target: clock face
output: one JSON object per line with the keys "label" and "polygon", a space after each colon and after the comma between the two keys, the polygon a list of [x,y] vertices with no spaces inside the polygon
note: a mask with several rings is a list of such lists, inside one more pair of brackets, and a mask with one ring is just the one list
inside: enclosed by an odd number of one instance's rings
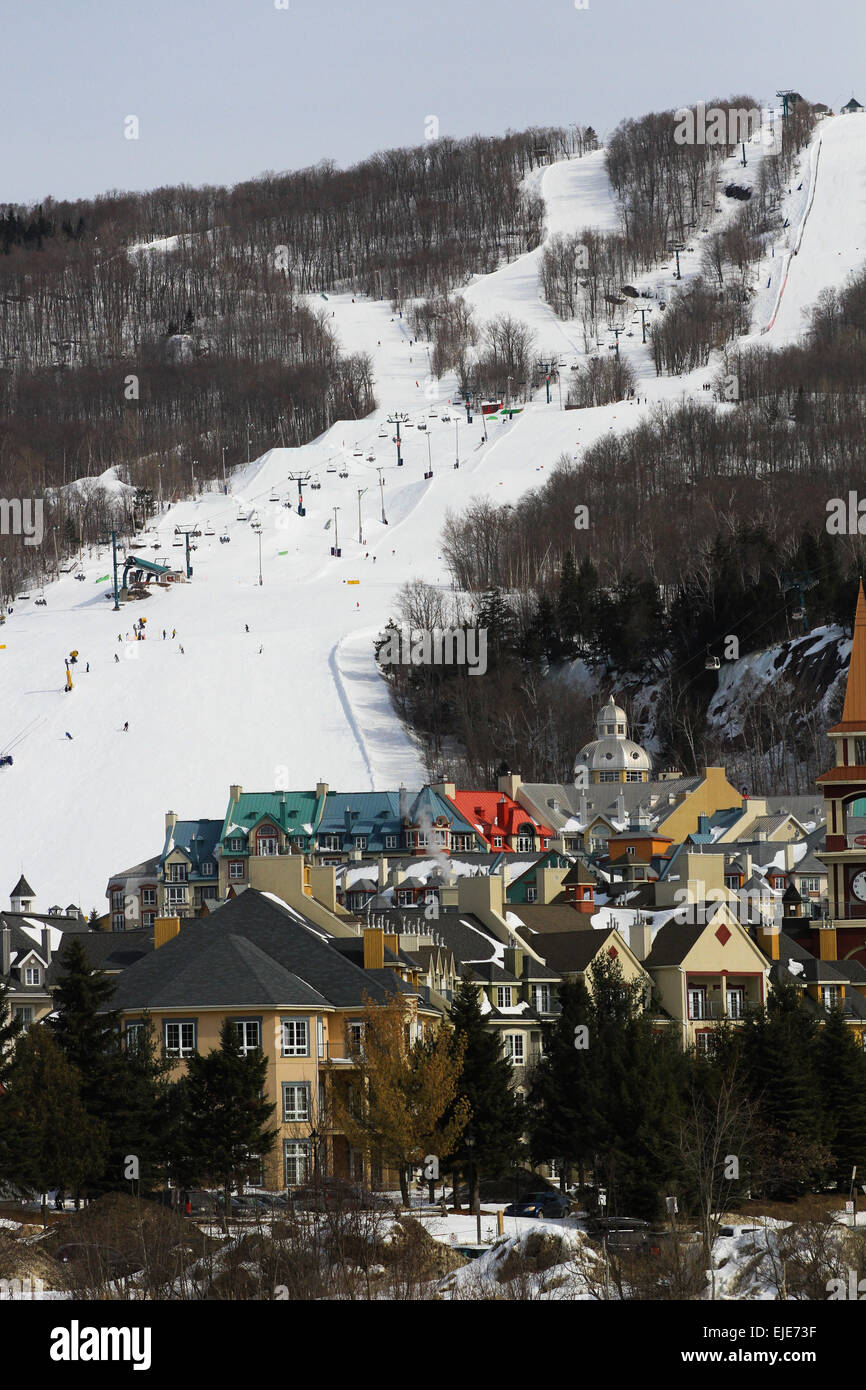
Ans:
{"label": "clock face", "polygon": [[861,871],[854,876],[851,882],[851,888],[856,897],[861,901],[866,902],[866,871]]}

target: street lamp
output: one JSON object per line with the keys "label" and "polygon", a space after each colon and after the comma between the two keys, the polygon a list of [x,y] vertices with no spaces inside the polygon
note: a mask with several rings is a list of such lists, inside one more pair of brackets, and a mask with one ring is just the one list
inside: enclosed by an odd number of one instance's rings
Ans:
{"label": "street lamp", "polygon": [[469,1155],[470,1173],[470,1206],[471,1208],[473,1195],[476,1199],[476,1225],[477,1242],[480,1246],[482,1240],[481,1229],[480,1196],[478,1188],[475,1160],[475,1148],[476,1138],[474,1132],[470,1129],[465,1131],[464,1138]]}

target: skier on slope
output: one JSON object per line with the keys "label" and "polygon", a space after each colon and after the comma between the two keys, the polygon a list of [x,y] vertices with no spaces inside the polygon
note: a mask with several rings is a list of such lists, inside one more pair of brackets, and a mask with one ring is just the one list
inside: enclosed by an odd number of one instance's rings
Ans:
{"label": "skier on slope", "polygon": [[123,726],[123,730],[124,732],[128,732],[129,726],[128,721],[126,721]]}
{"label": "skier on slope", "polygon": [[68,731],[65,733],[65,737],[69,740],[71,741],[73,740],[73,736]]}

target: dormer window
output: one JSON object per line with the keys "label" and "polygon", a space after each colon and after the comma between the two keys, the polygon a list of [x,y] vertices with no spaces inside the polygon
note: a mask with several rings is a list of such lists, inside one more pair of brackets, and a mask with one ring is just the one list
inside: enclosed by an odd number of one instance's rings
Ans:
{"label": "dormer window", "polygon": [[275,829],[269,826],[259,831],[257,837],[257,852],[260,857],[272,857],[277,855],[279,847],[277,834]]}
{"label": "dormer window", "polygon": [[231,837],[226,841],[226,846],[229,853],[241,853],[244,848],[244,841],[242,837]]}
{"label": "dormer window", "polygon": [[24,985],[37,986],[41,984],[41,969],[37,966],[26,966],[24,969]]}
{"label": "dormer window", "polygon": [[188,875],[187,864],[175,863],[168,866],[169,872],[169,877],[168,881],[175,884],[187,882]]}

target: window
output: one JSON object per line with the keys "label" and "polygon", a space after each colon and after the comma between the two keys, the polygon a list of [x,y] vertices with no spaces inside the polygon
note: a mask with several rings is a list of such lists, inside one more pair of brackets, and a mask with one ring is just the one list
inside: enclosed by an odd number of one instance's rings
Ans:
{"label": "window", "polygon": [[442,829],[436,829],[434,832],[434,843],[441,846],[447,846],[447,831]]}
{"label": "window", "polygon": [[696,1049],[699,1054],[706,1055],[711,1055],[716,1051],[717,1039],[714,1031],[705,1030],[696,1034]]}
{"label": "window", "polygon": [[317,1043],[318,1057],[321,1059],[325,1057],[324,1021],[321,1017],[317,1017]]}
{"label": "window", "polygon": [[511,1007],[512,1003],[512,991],[511,987],[506,987],[498,986],[496,989],[496,1008]]}
{"label": "window", "polygon": [[820,892],[820,877],[804,877],[800,879],[799,891],[801,895],[806,894],[816,893]]}
{"label": "window", "polygon": [[309,1123],[311,1115],[310,1108],[310,1083],[287,1083],[282,1086],[283,1096],[283,1122],[302,1123]]}
{"label": "window", "polygon": [[493,836],[493,848],[502,848],[502,836]]}
{"label": "window", "polygon": [[615,782],[619,780],[619,776],[617,772],[611,771],[602,771],[598,774],[600,782]]}
{"label": "window", "polygon": [[412,906],[414,902],[414,895],[412,890],[407,890],[398,890],[397,896],[398,906]]}
{"label": "window", "polygon": [[533,837],[525,834],[521,834],[516,837],[515,845],[516,851],[531,851],[534,846]]}
{"label": "window", "polygon": [[145,930],[149,930],[153,929],[155,920],[155,913],[151,912],[144,912],[142,916],[142,924]]}
{"label": "window", "polygon": [[166,901],[168,906],[177,906],[186,904],[187,900],[187,888],[184,886],[169,886],[166,890]]}
{"label": "window", "polygon": [[387,834],[384,839],[385,849],[392,849],[397,848],[398,838],[395,834]]}
{"label": "window", "polygon": [[342,841],[340,836],[335,834],[326,834],[321,837],[321,849],[331,851],[339,851],[342,846]]}
{"label": "window", "polygon": [[169,872],[168,881],[175,884],[187,882],[188,874],[187,865],[178,863],[175,863],[168,866]]}
{"label": "window", "polygon": [[235,860],[229,862],[229,880],[241,880],[244,876],[244,862]]}
{"label": "window", "polygon": [[125,931],[126,925],[126,921],[124,913],[112,913],[111,923],[112,921],[112,932],[121,932]]}
{"label": "window", "polygon": [[367,846],[367,836],[363,835],[356,835],[354,838],[354,847],[358,850],[364,850]]}
{"label": "window", "polygon": [[244,841],[242,837],[231,837],[226,841],[226,846],[229,853],[242,853],[244,849]]}
{"label": "window", "polygon": [[428,905],[434,903],[438,903],[438,891],[434,889],[427,889],[424,893],[424,903]]}
{"label": "window", "polygon": [[41,982],[41,971],[39,967],[31,966],[25,967],[24,974],[24,981],[25,985],[39,985]]}
{"label": "window", "polygon": [[217,886],[212,884],[203,886],[201,891],[202,899],[205,901],[212,901],[216,899],[217,895]]}
{"label": "window", "polygon": [[144,1030],[144,1024],[139,1021],[135,1021],[126,1023],[124,1034],[127,1050],[132,1050],[137,1047],[142,1038]]}
{"label": "window", "polygon": [[729,988],[727,990],[727,1009],[728,1017],[734,1019],[739,1019],[743,1017],[745,1002],[745,991],[742,987]]}
{"label": "window", "polygon": [[157,903],[157,892],[154,887],[142,888],[141,897],[142,906],[147,907],[156,907]]}
{"label": "window", "polygon": [[235,1020],[233,1026],[238,1037],[243,1055],[249,1055],[260,1051],[261,1045],[261,1023],[257,1020]]}
{"label": "window", "polygon": [[270,828],[259,833],[257,837],[257,852],[260,857],[270,857],[278,855],[278,840],[276,832]]}
{"label": "window", "polygon": [[196,1049],[196,1024],[193,1020],[185,1022],[164,1022],[164,1041],[165,1051],[168,1056],[184,1058],[193,1055]]}
{"label": "window", "polygon": [[428,837],[426,832],[420,831],[416,833],[415,840],[417,847],[428,847]]}
{"label": "window", "polygon": [[542,1012],[549,1012],[551,1007],[551,994],[550,985],[536,985],[533,990],[534,998],[534,1006],[537,1011]]}
{"label": "window", "polygon": [[534,886],[527,886],[526,893],[526,897],[527,903],[531,903],[537,901],[537,888]]}
{"label": "window", "polygon": [[211,861],[205,861],[201,866],[201,873],[203,877],[212,877],[215,873],[215,864]]}
{"label": "window", "polygon": [[689,1018],[692,1020],[701,1020],[708,1017],[706,1001],[706,991],[702,988],[689,988],[688,993]]}
{"label": "window", "polygon": [[822,999],[825,1010],[829,1012],[840,1007],[841,1003],[841,994],[840,987],[836,985],[824,985],[822,988]]}
{"label": "window", "polygon": [[308,1018],[291,1018],[282,1020],[282,1056],[307,1056],[309,1051],[308,1034]]}
{"label": "window", "polygon": [[626,848],[626,855],[628,856],[635,857],[636,849],[634,845],[628,845]]}
{"label": "window", "polygon": [[505,1054],[508,1060],[515,1066],[520,1066],[524,1065],[525,1052],[525,1042],[523,1034],[505,1034]]}
{"label": "window", "polygon": [[631,782],[640,782],[642,779],[642,772],[630,770],[626,772],[626,781]]}
{"label": "window", "polygon": [[310,1143],[305,1141],[284,1140],[284,1158],[285,1182],[288,1187],[302,1184],[307,1181],[309,1174],[309,1167]]}
{"label": "window", "polygon": [[124,893],[122,889],[114,889],[111,894],[111,905],[113,910],[121,912],[124,908]]}
{"label": "window", "polygon": [[15,1017],[21,1022],[25,1029],[33,1022],[33,1017],[34,1011],[32,1006],[16,1006],[14,1010]]}
{"label": "window", "polygon": [[363,1053],[363,1048],[364,1032],[365,1026],[363,1021],[350,1021],[347,1028],[347,1036],[350,1052],[354,1053],[357,1052]]}

